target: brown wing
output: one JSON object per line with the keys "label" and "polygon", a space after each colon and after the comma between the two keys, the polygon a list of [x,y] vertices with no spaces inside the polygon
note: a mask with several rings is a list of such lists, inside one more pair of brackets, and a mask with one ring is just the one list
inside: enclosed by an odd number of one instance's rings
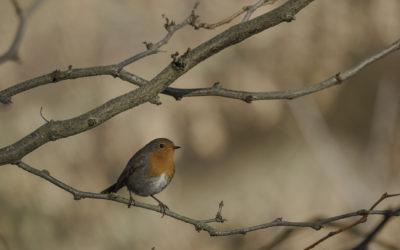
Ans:
{"label": "brown wing", "polygon": [[101,192],[102,193],[109,193],[113,192],[114,193],[116,192],[124,186],[126,185],[126,181],[128,180],[129,176],[133,174],[137,169],[145,167],[148,162],[148,154],[141,153],[141,149],[130,159],[125,168],[119,177],[117,182]]}
{"label": "brown wing", "polygon": [[117,183],[123,183],[124,186],[126,181],[137,169],[145,167],[148,162],[148,155],[146,154],[141,154],[140,151],[137,153],[130,159],[125,168],[118,179]]}

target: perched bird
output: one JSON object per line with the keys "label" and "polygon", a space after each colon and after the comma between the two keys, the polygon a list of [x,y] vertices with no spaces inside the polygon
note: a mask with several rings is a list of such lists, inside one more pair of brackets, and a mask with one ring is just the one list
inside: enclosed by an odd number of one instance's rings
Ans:
{"label": "perched bird", "polygon": [[150,196],[157,201],[163,214],[168,207],[154,196],[156,194],[160,192],[169,184],[175,173],[175,168],[173,159],[174,151],[180,147],[175,145],[171,140],[164,138],[159,138],[151,141],[136,153],[129,161],[115,184],[104,190],[100,193],[115,193],[125,185],[129,191],[130,199],[129,208],[134,202],[131,192],[132,192],[140,196]]}

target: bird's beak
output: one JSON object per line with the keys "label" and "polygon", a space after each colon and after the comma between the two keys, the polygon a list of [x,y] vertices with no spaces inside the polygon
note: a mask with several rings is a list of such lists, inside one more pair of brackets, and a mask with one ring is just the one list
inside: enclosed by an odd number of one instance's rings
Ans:
{"label": "bird's beak", "polygon": [[173,148],[174,150],[177,149],[182,148],[179,146],[174,146]]}

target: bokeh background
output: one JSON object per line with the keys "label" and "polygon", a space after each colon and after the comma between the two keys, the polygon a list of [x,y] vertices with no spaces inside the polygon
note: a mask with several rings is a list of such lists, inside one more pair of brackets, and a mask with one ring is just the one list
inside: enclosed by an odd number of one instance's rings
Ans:
{"label": "bokeh background", "polygon": [[[217,97],[192,97],[177,101],[167,96],[161,96],[162,105],[145,104],[121,114],[94,129],[78,135],[46,144],[25,157],[24,161],[39,169],[46,169],[55,177],[80,190],[98,192],[115,181],[133,153],[150,140],[159,137],[168,137],[183,148],[176,153],[176,175],[169,187],[157,196],[173,210],[193,218],[206,219],[215,216],[219,201],[224,200],[223,216],[229,221],[215,226],[219,229],[230,229],[263,223],[279,217],[292,221],[308,221],[319,216],[328,217],[369,207],[385,192],[394,193],[400,191],[400,118],[399,114],[400,94],[400,58],[397,52],[375,63],[341,85],[296,100],[261,101],[250,103]],[[201,63],[174,83],[173,87],[207,87],[218,81],[225,87],[239,90],[264,91],[293,89],[319,82],[357,63],[398,39],[400,32],[400,2],[396,0],[340,0],[336,1],[316,1],[296,15],[296,21],[279,25],[225,50]],[[275,237],[285,232],[286,228],[273,228],[242,235],[211,238],[206,232],[197,233],[192,226],[150,211],[101,200],[74,201],[70,195],[51,184],[12,165],[0,166],[0,249],[152,249],[266,249]],[[194,2],[173,0],[53,1],[46,0],[31,17],[20,50],[21,62],[7,62],[0,65],[0,90],[22,81],[60,69],[106,65],[119,62],[144,49],[143,41],[156,42],[164,36],[162,13],[179,22],[189,14]],[[60,82],[37,88],[15,96],[12,105],[0,105],[0,148],[13,143],[43,124],[39,111],[41,106],[46,119],[62,120],[76,116],[137,87],[108,75]],[[148,57],[127,67],[129,71],[149,80],[171,61],[170,54],[176,51],[183,52],[189,47],[193,48],[226,29],[230,25],[211,30],[197,30],[187,27],[178,32],[164,48],[165,52]],[[198,9],[201,21],[210,23],[218,21],[254,1],[202,0]],[[1,0],[0,5],[0,53],[7,50],[14,36],[18,22],[10,0]],[[335,228],[328,226],[322,230],[302,229],[294,231],[291,236],[275,249],[297,249],[305,247]],[[399,220],[395,219],[377,236],[380,242],[372,245],[373,249],[386,249],[385,245],[399,246]],[[352,232],[339,235],[322,244],[318,249],[343,249],[356,245],[362,238]],[[357,227],[358,233],[367,234],[382,218],[374,215],[366,223]],[[393,198],[382,203],[378,209],[399,207],[400,199]],[[282,4],[281,0],[275,4],[258,10],[256,16]],[[28,7],[33,1],[18,0],[22,7]],[[155,203],[151,198],[136,198],[144,202]],[[125,188],[120,194],[127,197]],[[355,219],[339,222],[351,223]]]}

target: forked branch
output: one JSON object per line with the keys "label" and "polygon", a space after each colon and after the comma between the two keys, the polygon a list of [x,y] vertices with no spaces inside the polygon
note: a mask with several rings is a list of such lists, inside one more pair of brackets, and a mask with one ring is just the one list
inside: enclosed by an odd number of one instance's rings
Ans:
{"label": "forked branch", "polygon": [[[0,165],[17,162],[26,155],[47,142],[67,137],[89,130],[101,124],[116,115],[129,109],[133,108],[146,102],[157,102],[157,96],[176,80],[199,63],[211,56],[228,47],[238,43],[264,30],[284,22],[288,21],[288,16],[292,17],[314,0],[289,0],[284,4],[272,11],[244,23],[239,24],[232,27],[184,54],[173,61],[163,70],[156,76],[146,84],[134,90],[110,100],[94,109],[71,119],[59,121],[51,121],[43,125],[24,138],[11,145],[0,149]],[[62,75],[60,71],[54,71],[50,77],[55,81],[59,81]],[[9,101],[9,97],[5,97],[0,92],[0,100]],[[69,69],[64,73],[69,74],[73,69]],[[114,67],[118,73],[119,67]]]}

